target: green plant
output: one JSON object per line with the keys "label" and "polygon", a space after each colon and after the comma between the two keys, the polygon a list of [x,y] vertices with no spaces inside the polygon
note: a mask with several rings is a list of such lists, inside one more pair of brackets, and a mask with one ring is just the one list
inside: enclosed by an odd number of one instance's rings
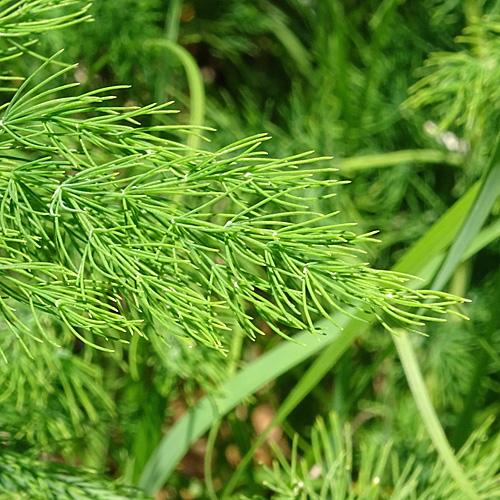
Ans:
{"label": "green plant", "polygon": [[[94,467],[154,494],[168,481],[166,494],[232,498],[237,487],[247,495],[265,495],[256,470],[243,474],[271,428],[277,425],[291,433],[302,400],[311,401],[325,413],[335,407],[342,423],[364,417],[363,404],[382,420],[362,431],[370,442],[382,442],[390,433],[396,456],[414,455],[422,470],[396,470],[394,498],[413,489],[417,476],[425,478],[439,470],[422,437],[427,431],[446,469],[439,486],[418,495],[462,495],[466,498],[497,494],[493,478],[486,494],[474,481],[475,471],[488,464],[488,477],[496,477],[489,448],[455,457],[443,431],[450,431],[453,445],[461,446],[482,417],[470,395],[477,380],[495,386],[491,371],[480,369],[447,397],[461,417],[450,420],[448,408],[435,404],[442,392],[432,384],[439,372],[444,382],[453,379],[453,366],[425,365],[423,380],[413,350],[425,359],[424,337],[408,337],[403,329],[422,330],[443,339],[442,314],[450,312],[460,319],[470,257],[491,247],[500,232],[497,222],[483,228],[500,192],[495,134],[496,108],[485,105],[496,93],[494,85],[483,85],[475,108],[465,111],[466,99],[457,99],[454,116],[472,116],[463,142],[445,128],[454,121],[447,116],[428,137],[420,128],[432,99],[442,99],[446,115],[446,95],[466,95],[485,76],[483,71],[468,73],[472,81],[449,87],[449,75],[457,58],[465,66],[497,59],[495,3],[483,26],[471,1],[466,12],[474,48],[471,52],[438,56],[435,70],[415,86],[402,114],[398,107],[410,82],[397,60],[406,61],[407,46],[395,60],[383,56],[394,43],[390,29],[406,34],[404,21],[419,11],[419,23],[448,16],[453,5],[400,6],[392,1],[356,7],[334,1],[327,5],[223,3],[212,26],[203,24],[203,16],[214,16],[203,2],[171,2],[163,29],[160,2],[129,3],[140,13],[129,27],[145,44],[123,34],[113,39],[114,50],[100,55],[76,52],[91,23],[60,36],[51,31],[39,47],[44,54],[71,39],[69,54],[46,58],[33,51],[33,34],[88,19],[83,2],[0,1],[3,54],[12,71],[2,75],[9,93],[0,107],[2,163],[0,174],[0,308],[2,320],[2,430],[7,434],[1,450],[8,480],[2,487],[14,495],[40,481],[61,499],[74,493],[68,483],[79,482],[80,494],[115,495],[115,486],[83,471],[36,462],[36,458]],[[249,422],[225,415],[285,372],[293,388],[279,388],[275,413],[269,428],[253,440]],[[210,428],[203,485],[174,471],[192,444]],[[352,476],[341,476],[347,490],[334,490],[340,499],[378,494],[366,481],[350,489],[353,477],[368,478],[374,462],[383,467],[388,454],[370,449],[368,462],[357,462]],[[215,71],[225,71],[224,111],[215,87],[208,83],[205,97],[199,48],[206,44],[230,62],[213,64]],[[262,81],[245,65],[249,55],[265,63],[266,46],[281,65],[267,94],[269,114],[262,113]],[[291,469],[279,447],[274,451],[289,476],[269,472],[272,489],[283,496],[296,494],[295,444]],[[229,434],[236,440],[241,457],[236,470],[211,464],[214,447]],[[334,458],[320,423],[312,437],[315,459],[341,463],[343,444],[337,439]],[[405,373],[423,420],[416,443],[408,444],[408,429],[416,418],[403,382]],[[96,3],[98,13],[108,20],[112,32],[124,23],[114,13],[126,12],[118,2]],[[121,78],[133,77],[134,59],[124,54],[136,54],[144,63],[134,92],[116,84],[108,69]],[[178,97],[184,111],[173,121],[170,103],[138,106],[134,102],[170,94]],[[446,186],[438,186],[439,172],[452,172],[460,199],[437,221],[452,201]],[[323,498],[332,484],[309,484],[303,467],[304,498]],[[495,365],[495,335],[488,331],[478,355]],[[342,156],[335,160],[299,153],[313,144],[320,151]],[[446,152],[446,132],[469,146]],[[397,261],[392,271],[381,271],[364,262],[366,252],[384,268]],[[485,388],[484,416],[494,413],[490,392]],[[376,223],[384,228],[383,245],[373,245]],[[247,75],[237,93],[231,88],[238,70]],[[389,381],[387,391],[370,387],[377,376]],[[321,379],[335,373],[333,397]],[[405,371],[399,366],[390,336],[372,322],[391,332]],[[204,116],[222,129],[216,132],[203,127]],[[350,187],[337,175],[338,164],[342,175],[356,177]],[[244,337],[265,353],[255,358]],[[401,260],[401,247],[419,238]],[[415,52],[411,67],[419,64],[424,51]],[[316,354],[317,358],[302,370],[300,363]],[[442,429],[432,403],[444,414]],[[289,88],[273,83],[290,76]],[[440,37],[433,26],[432,44],[439,45]],[[78,71],[70,58],[86,61]],[[190,95],[182,93],[184,71]],[[480,182],[469,188],[469,182],[483,172]],[[277,140],[256,132],[272,130]],[[21,450],[30,449],[30,458],[20,458]],[[499,432],[494,425],[480,437]],[[360,222],[361,230],[353,230],[351,220]],[[451,293],[441,291],[451,278]],[[281,159],[282,150],[297,154]],[[392,89],[381,82],[399,81]],[[76,92],[75,76],[84,88]]]}
{"label": "green plant", "polygon": [[[263,473],[260,478],[265,488],[271,491],[273,499],[330,499],[341,500],[346,498],[359,500],[368,499],[435,499],[466,498],[455,483],[450,483],[442,474],[442,465],[439,461],[432,465],[430,473],[426,478],[423,474],[423,467],[416,465],[413,457],[402,463],[391,449],[392,443],[359,442],[348,425],[342,428],[336,415],[332,413],[326,424],[322,419],[318,419],[311,431],[311,435],[308,441],[312,444],[303,458],[298,455],[298,440],[294,439],[290,459],[286,458],[278,447],[273,447],[277,457],[272,467],[263,467]],[[495,483],[498,482],[498,471],[494,465],[497,442],[491,447],[483,445],[491,420],[476,430],[458,455],[469,464],[468,474],[472,480],[476,482],[476,488],[486,498],[499,498],[500,494]]]}

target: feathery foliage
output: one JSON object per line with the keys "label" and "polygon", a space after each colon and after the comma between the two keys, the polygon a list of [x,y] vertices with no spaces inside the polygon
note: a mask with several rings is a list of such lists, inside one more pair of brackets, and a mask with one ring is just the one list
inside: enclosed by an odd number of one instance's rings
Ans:
{"label": "feathery foliage", "polygon": [[[247,310],[247,303],[279,333],[275,321],[292,328],[315,330],[311,317],[317,312],[329,317],[326,307],[341,309],[343,304],[372,310],[386,326],[382,312],[411,327],[433,318],[407,311],[404,307],[428,309],[442,313],[459,299],[441,292],[412,291],[403,285],[408,278],[346,260],[357,252],[356,243],[369,240],[371,235],[358,235],[331,220],[335,214],[310,213],[306,202],[313,197],[332,197],[336,179],[321,180],[318,174],[333,171],[314,167],[298,168],[312,162],[301,155],[281,160],[263,158],[257,149],[264,137],[258,136],[237,142],[215,153],[192,151],[171,139],[158,137],[151,132],[185,133],[187,129],[172,125],[140,127],[143,115],[168,113],[166,105],[124,110],[101,103],[111,100],[105,89],[73,97],[49,97],[72,87],[74,83],[46,89],[51,81],[73,68],[64,68],[39,83],[30,85],[53,58],[49,58],[21,87],[4,109],[1,120],[2,148],[17,152],[7,156],[0,187],[4,194],[0,208],[0,227],[4,235],[1,285],[4,293],[31,308],[57,316],[81,340],[106,350],[89,337],[89,333],[127,342],[130,335],[142,335],[143,325],[159,326],[222,350],[221,332],[230,329],[224,317],[227,310],[249,334],[259,332]],[[10,327],[27,330],[2,298],[2,314]]]}
{"label": "feathery foliage", "polygon": [[[168,498],[232,498],[240,494],[281,498],[498,498],[498,424],[488,422],[497,411],[498,343],[494,311],[498,296],[488,264],[498,262],[500,226],[494,222],[482,229],[489,212],[497,213],[497,87],[499,2],[456,1],[387,2],[218,2],[146,1],[0,0],[0,56],[3,60],[0,112],[0,288],[1,411],[0,490],[9,498],[141,498],[142,493],[118,484],[140,484],[146,493],[160,492]],[[413,338],[428,389],[402,353],[403,371],[387,331],[397,335],[400,327],[425,333]],[[269,464],[274,455],[281,465],[262,470],[247,466],[272,427],[292,438],[291,459],[286,437],[258,451]],[[309,438],[308,428],[316,414],[325,415],[337,411],[327,427],[319,419]],[[351,422],[354,439],[368,444],[353,454],[350,433],[340,431]],[[395,339],[400,353],[412,348],[403,334]],[[459,465],[447,443],[441,424],[458,453]],[[387,270],[420,237],[393,272]],[[441,456],[441,462],[429,446],[428,433]],[[475,303],[462,309],[461,304],[472,294]],[[427,427],[415,419],[418,407]],[[200,436],[212,426],[207,443]],[[317,353],[308,367],[300,363]],[[380,227],[382,243],[373,239]],[[463,312],[473,319],[464,325]],[[481,176],[482,186],[470,187]],[[446,312],[455,316],[443,324]]]}
{"label": "feathery foliage", "polygon": [[0,499],[8,499],[15,498],[21,500],[25,499],[42,500],[85,500],[89,499],[102,500],[138,500],[147,498],[138,489],[121,486],[109,481],[105,481],[90,470],[65,466],[49,462],[37,460],[33,457],[18,453],[0,451]]}
{"label": "feathery foliage", "polygon": [[[430,498],[442,500],[453,498],[465,498],[455,483],[450,483],[442,473],[442,465],[439,461],[433,464],[429,475],[425,477],[423,467],[415,464],[415,457],[411,457],[405,462],[401,462],[393,451],[391,441],[384,444],[358,442],[356,436],[348,425],[342,428],[337,415],[331,413],[327,425],[320,417],[311,430],[310,446],[305,457],[301,458],[298,453],[298,440],[296,435],[292,445],[291,456],[288,460],[277,446],[273,447],[277,457],[271,467],[264,467],[264,473],[261,478],[262,485],[271,492],[273,500],[298,499],[332,499],[336,500],[351,499],[362,500],[388,499],[395,500],[402,499],[421,500]],[[486,498],[500,498],[500,493],[496,484],[499,478],[497,468],[494,464],[498,441],[490,446],[483,444],[491,420],[476,430],[460,452],[460,456],[469,464],[468,474],[476,483],[477,490]],[[268,498],[264,496],[252,498]]]}

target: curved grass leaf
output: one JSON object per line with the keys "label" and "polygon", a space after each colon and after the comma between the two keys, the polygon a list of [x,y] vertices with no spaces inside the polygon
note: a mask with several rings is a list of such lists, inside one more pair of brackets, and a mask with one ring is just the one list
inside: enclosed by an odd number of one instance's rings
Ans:
{"label": "curved grass leaf", "polygon": [[[186,49],[174,42],[168,39],[154,40],[150,44],[163,47],[176,56],[184,68],[187,78],[190,96],[190,125],[194,127],[200,127],[204,124],[205,104],[205,94],[203,80],[198,66],[194,58]],[[198,135],[192,134],[188,138],[187,143],[188,147],[195,150],[199,148],[200,138]]]}

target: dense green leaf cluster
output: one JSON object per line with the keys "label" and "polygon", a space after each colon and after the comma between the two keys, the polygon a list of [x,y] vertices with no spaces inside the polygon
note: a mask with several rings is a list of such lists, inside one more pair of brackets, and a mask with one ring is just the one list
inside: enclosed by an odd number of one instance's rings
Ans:
{"label": "dense green leaf cluster", "polygon": [[40,461],[25,454],[0,451],[0,498],[5,500],[14,498],[22,500],[139,500],[148,498],[139,490],[134,488],[121,486],[115,483],[103,480],[93,471],[80,468],[70,467],[46,461]]}
{"label": "dense green leaf cluster", "polygon": [[[431,499],[442,500],[467,498],[454,483],[450,483],[442,472],[442,465],[439,461],[431,465],[431,471],[424,471],[424,467],[416,465],[413,459],[402,463],[392,449],[392,442],[388,442],[378,447],[373,443],[358,443],[353,436],[352,429],[348,426],[342,429],[337,415],[331,414],[327,424],[319,418],[312,429],[310,439],[310,448],[306,456],[301,458],[298,453],[298,438],[294,440],[290,459],[286,458],[278,447],[274,447],[277,458],[271,467],[265,467],[261,480],[267,489],[271,491],[273,500],[312,499],[316,500],[325,499],[342,500],[348,498],[359,500],[380,500],[384,499],[397,500],[418,500]],[[494,450],[498,443],[494,443],[492,448],[483,444],[491,420],[477,429],[464,448],[462,454],[467,456],[468,474],[484,497],[493,499],[500,498],[500,493],[496,484],[499,479],[497,468],[494,464],[496,455]],[[353,468],[356,460],[360,465],[359,473]],[[355,454],[359,455],[355,461]]]}
{"label": "dense green leaf cluster", "polygon": [[[329,220],[336,214],[312,213],[306,203],[314,199],[331,197],[338,180],[320,178],[319,173],[332,173],[332,169],[298,168],[313,161],[300,155],[280,160],[266,158],[256,149],[265,137],[259,136],[240,141],[214,153],[193,150],[155,134],[187,131],[172,124],[141,128],[139,120],[147,115],[168,113],[164,106],[124,109],[100,104],[113,98],[104,89],[73,97],[51,97],[76,85],[72,83],[46,89],[52,80],[72,69],[72,65],[31,86],[41,71],[53,61],[52,57],[24,82],[10,102],[5,104],[1,120],[2,149],[15,152],[6,156],[1,178],[0,228],[3,234],[2,289],[9,296],[31,308],[56,315],[82,341],[98,346],[88,333],[128,341],[128,335],[143,335],[143,323],[159,326],[212,347],[223,349],[220,332],[228,329],[228,312],[250,335],[260,331],[247,311],[249,305],[279,334],[275,321],[292,328],[315,330],[312,317],[320,313],[329,318],[328,308],[340,310],[346,305],[372,310],[387,328],[382,313],[413,327],[433,318],[406,311],[404,307],[432,309],[442,313],[458,299],[440,292],[413,292],[403,284],[409,278],[348,260],[357,253],[356,242],[370,240],[370,235],[358,235]],[[9,325],[25,330],[7,302],[1,299],[2,314]]]}
{"label": "dense green leaf cluster", "polygon": [[[2,59],[0,115],[0,377],[0,492],[10,498],[141,498],[139,491],[119,488],[117,483],[139,484],[145,492],[173,498],[254,498],[471,498],[498,498],[498,424],[489,419],[498,412],[498,291],[499,221],[486,225],[499,193],[497,76],[500,59],[498,39],[499,1],[345,2],[254,1],[95,0],[92,6],[77,0],[0,0],[0,55]],[[94,474],[49,462],[88,466],[119,480],[111,484]],[[263,469],[251,466],[254,453],[280,464]],[[287,435],[269,448],[265,438],[272,427]],[[336,412],[327,426],[320,421],[308,433],[315,414],[325,415]],[[272,424],[264,432],[258,416],[265,407]],[[475,303],[462,309],[458,296],[473,296]],[[424,330],[427,336],[408,337],[403,329]],[[375,227],[382,230],[382,243],[374,245]],[[450,312],[456,316],[445,324],[442,315]],[[315,158],[310,148],[330,157]],[[464,311],[473,321],[461,322]]]}

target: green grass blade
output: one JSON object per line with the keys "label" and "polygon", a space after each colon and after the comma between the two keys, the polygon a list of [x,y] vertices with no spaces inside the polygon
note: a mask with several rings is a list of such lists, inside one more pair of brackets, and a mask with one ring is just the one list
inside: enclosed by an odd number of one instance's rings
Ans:
{"label": "green grass blade", "polygon": [[[465,262],[495,240],[500,239],[500,220],[497,220],[488,226],[482,229],[469,246],[466,252],[462,256],[460,263]],[[428,287],[432,280],[437,274],[446,256],[443,252],[428,260],[427,264],[418,272],[418,276],[423,281],[419,281],[419,286],[424,287]],[[410,288],[412,285],[410,282]]]}
{"label": "green grass blade", "polygon": [[482,249],[500,237],[500,219],[491,224],[487,227],[482,229],[478,236],[474,240],[469,247],[463,256],[462,261],[467,259],[474,255]]}
{"label": "green grass blade", "polygon": [[[176,56],[183,66],[187,76],[190,98],[190,125],[196,127],[201,127],[204,121],[205,107],[205,94],[203,82],[201,74],[197,64],[195,60],[188,51],[181,46],[169,40],[154,40],[152,43],[167,49]],[[194,149],[199,149],[200,137],[195,133],[189,135],[187,142],[188,147]]]}
{"label": "green grass blade", "polygon": [[406,331],[400,329],[398,332],[399,336],[394,336],[393,339],[404,368],[405,373],[416,404],[427,429],[427,431],[440,457],[443,461],[447,470],[469,499],[479,500],[479,496],[474,490],[464,473],[449,444],[445,434],[430,400],[411,342]]}
{"label": "green grass blade", "polygon": [[446,249],[454,239],[458,233],[462,224],[470,210],[479,191],[480,183],[476,183],[427,231],[393,267],[394,271],[414,274],[418,274],[420,270],[424,268],[428,261]]}
{"label": "green grass blade", "polygon": [[[165,26],[164,33],[165,39],[172,43],[176,43],[178,38],[180,19],[182,7],[182,0],[173,0],[169,5],[165,21]],[[167,84],[169,77],[169,73],[171,70],[168,59],[167,54],[163,54],[158,63],[157,75],[155,85],[155,102],[162,103],[166,100],[164,97]]]}
{"label": "green grass blade", "polygon": [[309,53],[294,33],[275,13],[271,13],[267,18],[263,18],[264,25],[273,33],[287,51],[290,57],[296,63],[296,67],[306,78],[310,78],[314,71],[313,67],[311,63]]}
{"label": "green grass blade", "polygon": [[[247,366],[224,384],[219,394],[205,397],[169,430],[151,457],[142,474],[138,485],[151,495],[159,490],[191,445],[219,419],[260,388],[306,359],[324,349],[327,345],[339,340],[344,334],[324,319],[322,326],[328,327],[325,336],[315,337],[308,332],[300,332],[293,339],[301,345],[290,342],[282,343]],[[337,320],[341,325],[345,325],[352,320],[344,315],[340,314]]]}
{"label": "green grass blade", "polygon": [[[304,374],[280,407],[272,421],[267,428],[258,438],[254,443],[249,451],[245,455],[228,483],[221,497],[222,500],[230,495],[244,472],[246,467],[251,463],[256,451],[265,441],[270,431],[284,420],[311,391],[333,367],[362,331],[362,328],[367,326],[351,320],[346,328],[338,335],[334,336],[331,331],[336,329],[331,325],[328,326],[329,330],[329,339],[322,343],[323,349],[321,353],[308,370]],[[359,313],[360,319],[369,320],[369,316]]]}
{"label": "green grass blade", "polygon": [[390,167],[406,163],[412,164],[421,163],[443,163],[456,166],[463,165],[463,156],[458,154],[435,150],[428,150],[422,149],[420,150],[405,150],[387,153],[367,155],[347,158],[337,160],[336,165],[342,174],[349,176],[367,170]]}
{"label": "green grass blade", "polygon": [[432,288],[437,290],[443,287],[449,279],[470,245],[478,234],[490,213],[493,206],[500,193],[500,139],[497,144],[489,167],[476,199],[472,208],[453,243],[441,268],[432,285]]}

